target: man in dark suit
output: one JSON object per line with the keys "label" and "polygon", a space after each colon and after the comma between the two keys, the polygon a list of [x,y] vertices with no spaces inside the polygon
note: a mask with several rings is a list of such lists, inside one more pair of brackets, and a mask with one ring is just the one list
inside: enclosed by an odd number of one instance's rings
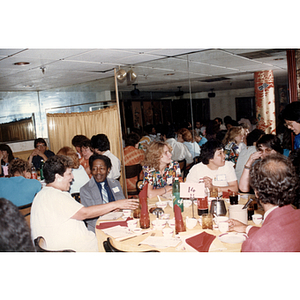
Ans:
{"label": "man in dark suit", "polygon": [[298,185],[298,178],[294,168],[289,159],[280,154],[275,154],[266,157],[251,167],[250,176],[250,183],[254,190],[258,202],[263,208],[265,212],[264,216],[264,220],[261,228],[253,226],[248,226],[243,224],[236,220],[229,220],[229,225],[230,231],[244,232],[248,234],[248,237],[242,246],[242,252],[282,252],[286,251],[291,252],[300,251],[300,210],[295,208],[290,204],[294,202]]}
{"label": "man in dark suit", "polygon": [[[94,205],[103,204],[103,210],[100,216],[108,213],[114,211],[121,209],[133,209],[137,207],[139,203],[139,199],[136,199],[132,202],[133,199],[125,199],[119,180],[111,179],[107,177],[111,169],[111,163],[110,158],[104,155],[100,155],[94,154],[89,159],[89,163],[92,175],[92,177],[80,190],[80,195],[81,203],[86,207]],[[84,220],[87,224],[89,230],[95,232],[95,228],[98,217],[91,219]]]}

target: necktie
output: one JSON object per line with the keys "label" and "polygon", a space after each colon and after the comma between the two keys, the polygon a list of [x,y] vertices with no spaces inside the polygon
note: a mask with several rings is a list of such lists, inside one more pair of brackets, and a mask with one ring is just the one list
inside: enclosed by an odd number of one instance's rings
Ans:
{"label": "necktie", "polygon": [[109,202],[108,200],[108,196],[107,192],[105,188],[105,182],[101,182],[102,194],[103,202],[104,204]]}

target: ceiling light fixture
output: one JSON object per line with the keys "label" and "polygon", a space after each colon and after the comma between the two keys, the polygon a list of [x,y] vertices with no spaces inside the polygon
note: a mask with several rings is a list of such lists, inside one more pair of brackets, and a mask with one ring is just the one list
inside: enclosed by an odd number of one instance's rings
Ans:
{"label": "ceiling light fixture", "polygon": [[136,73],[134,73],[134,72],[131,68],[127,73],[127,84],[128,86],[135,82],[135,81],[137,77]]}
{"label": "ceiling light fixture", "polygon": [[17,62],[15,63],[14,64],[14,65],[21,66],[29,65],[31,63],[29,62]]}
{"label": "ceiling light fixture", "polygon": [[123,82],[126,77],[126,73],[127,74],[125,70],[121,69],[120,70],[120,66],[119,69],[116,73],[117,79],[122,82]]}

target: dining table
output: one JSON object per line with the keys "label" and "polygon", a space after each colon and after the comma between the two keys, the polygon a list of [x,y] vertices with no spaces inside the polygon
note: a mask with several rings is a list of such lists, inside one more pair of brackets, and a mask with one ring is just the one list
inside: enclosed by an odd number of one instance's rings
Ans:
{"label": "dining table", "polygon": [[[158,217],[149,211],[150,223],[150,227],[146,229],[142,229],[140,233],[136,234],[132,233],[126,237],[119,238],[111,236],[107,230],[99,227],[115,229],[109,225],[116,225],[121,224],[122,227],[126,226],[127,217],[121,216],[113,220],[109,220],[102,216],[97,219],[95,231],[98,243],[99,252],[106,252],[103,243],[109,237],[117,249],[126,252],[141,252],[155,250],[161,252],[197,252],[196,249],[186,242],[187,239],[192,238],[204,232],[208,234],[213,240],[209,247],[208,252],[241,252],[242,242],[224,242],[220,237],[225,234],[220,231],[214,221],[213,229],[202,229],[200,216],[198,216],[197,204],[196,200],[192,201],[188,199],[183,199],[184,207],[182,214],[182,218],[185,224],[187,218],[196,218],[197,222],[196,226],[190,229],[186,226],[186,231],[175,234],[175,228],[172,238],[167,238],[163,237],[163,233],[161,229],[154,229],[152,223]],[[171,194],[159,197],[147,198],[148,210],[156,208],[157,202],[161,201],[167,206],[163,208],[164,214],[160,218],[174,219],[174,210],[171,201]],[[253,195],[246,193],[239,193],[238,204],[245,205],[250,198],[255,199]],[[229,199],[223,199],[227,210],[226,217],[229,213]],[[158,240],[158,244],[144,243],[150,239]],[[254,212],[263,215],[263,210],[258,206]],[[248,220],[248,225],[260,226],[262,225],[255,225],[252,220]],[[212,198],[209,198],[208,203],[210,208]],[[133,211],[128,218],[133,219]],[[167,221],[165,228],[169,226]],[[139,221],[136,226],[139,227]],[[107,222],[114,222],[107,224]],[[235,234],[233,231],[231,234]]]}

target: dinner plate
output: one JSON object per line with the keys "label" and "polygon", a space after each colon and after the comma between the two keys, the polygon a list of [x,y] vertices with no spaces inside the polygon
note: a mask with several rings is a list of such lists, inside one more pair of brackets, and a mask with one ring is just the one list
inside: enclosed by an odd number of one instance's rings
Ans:
{"label": "dinner plate", "polygon": [[246,240],[247,236],[246,234],[234,232],[228,232],[230,233],[225,233],[218,236],[218,238],[221,242],[228,243],[232,244],[241,243]]}

